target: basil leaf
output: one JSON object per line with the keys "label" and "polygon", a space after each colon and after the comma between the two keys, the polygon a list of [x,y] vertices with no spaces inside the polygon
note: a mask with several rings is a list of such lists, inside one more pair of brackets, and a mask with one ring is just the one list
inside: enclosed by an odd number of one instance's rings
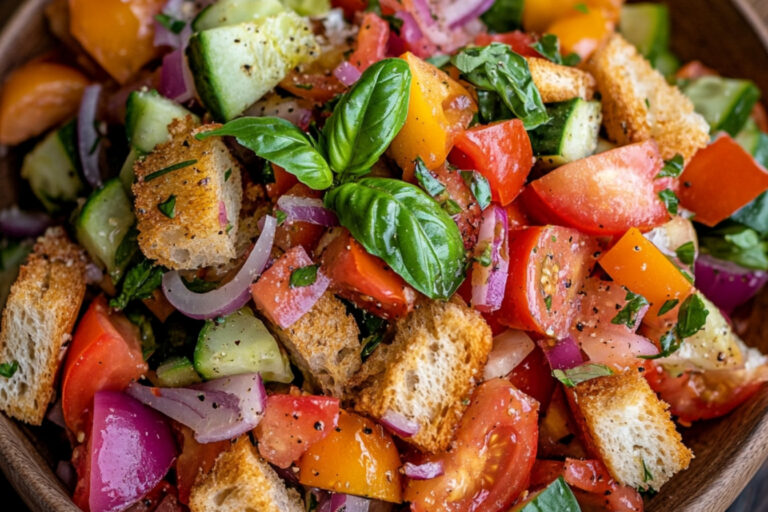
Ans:
{"label": "basil leaf", "polygon": [[463,74],[465,78],[479,89],[498,93],[501,99],[511,112],[523,121],[525,128],[529,130],[547,122],[550,118],[544,106],[539,92],[534,83],[526,60],[507,45],[495,42],[485,47],[471,47],[462,49],[452,58],[452,62]]}
{"label": "basil leaf", "polygon": [[492,199],[490,186],[488,180],[480,173],[476,171],[461,171],[461,175],[467,185],[470,189],[478,204],[481,210],[485,210],[490,204]]}
{"label": "basil leaf", "polygon": [[514,118],[514,115],[504,103],[497,92],[477,90],[478,102],[478,111],[477,115],[482,123],[487,124],[498,121],[506,120]]}
{"label": "basil leaf", "polygon": [[734,213],[731,218],[739,223],[743,224],[759,233],[763,237],[768,236],[768,192],[764,192],[751,202]]}
{"label": "basil leaf", "polygon": [[381,258],[397,273],[416,289],[431,298],[449,299],[464,279],[465,257],[462,238],[457,226],[448,214],[443,211],[439,204],[416,186],[399,180],[384,178],[364,178],[357,182],[347,183],[328,192],[325,197],[325,206],[336,212],[340,222],[367,251]]}
{"label": "basil leaf", "polygon": [[686,265],[693,265],[695,258],[695,245],[693,241],[689,241],[679,247],[675,251],[676,255],[681,262]]}
{"label": "basil leaf", "polygon": [[659,316],[661,316],[672,310],[679,303],[679,299],[671,299],[664,302],[659,310],[658,315]]}
{"label": "basil leaf", "polygon": [[641,309],[649,304],[646,298],[628,290],[625,299],[627,303],[617,314],[611,321],[612,324],[619,325],[625,325],[630,328],[634,328],[638,319],[638,314]]}
{"label": "basil leaf", "polygon": [[560,52],[560,44],[557,36],[552,34],[545,34],[537,41],[530,46],[544,57],[549,60],[557,64],[562,64],[563,62]]}
{"label": "basil leaf", "polygon": [[160,286],[164,272],[161,267],[153,265],[150,261],[145,259],[127,271],[121,286],[120,293],[114,298],[109,301],[110,307],[115,309],[122,310],[133,300],[150,298],[155,289]]}
{"label": "basil leaf", "polygon": [[266,160],[283,168],[288,172],[296,176],[299,181],[316,190],[322,190],[331,186],[333,178],[330,168],[323,156],[301,130],[286,120],[274,117],[243,117],[229,122],[217,129],[201,133],[195,136],[200,140],[213,136],[234,136],[239,144],[249,149]]}
{"label": "basil leaf", "polygon": [[354,175],[365,174],[384,152],[405,123],[408,109],[411,75],[408,64],[402,59],[385,59],[369,67],[351,89],[341,98],[323,129],[324,141],[323,145],[331,167],[336,173]]}
{"label": "basil leaf", "polygon": [[683,170],[684,165],[684,161],[682,155],[676,154],[672,159],[664,162],[664,165],[659,173],[655,178],[657,179],[667,177],[672,177],[676,178],[680,176]]}
{"label": "basil leaf", "polygon": [[165,216],[172,219],[175,218],[175,211],[176,195],[171,194],[168,199],[158,204],[157,206],[161,213]]}
{"label": "basil leaf", "polygon": [[445,192],[446,188],[431,172],[426,166],[419,156],[415,161],[415,166],[414,170],[416,179],[425,191],[434,198]]}
{"label": "basil leaf", "polygon": [[748,227],[735,224],[730,224],[714,230],[709,230],[701,233],[699,240],[702,253],[708,254],[718,259],[729,261],[746,268],[758,270],[768,270],[768,243],[760,237],[758,233]]}
{"label": "basil leaf", "polygon": [[599,377],[612,375],[614,373],[612,369],[605,365],[592,363],[588,363],[565,370],[557,369],[553,370],[553,376],[567,387],[574,387],[583,382]]}
{"label": "basil leaf", "polygon": [[490,31],[499,33],[512,31],[522,27],[522,18],[524,3],[525,0],[496,0],[491,7],[491,8],[481,15],[482,20]]}
{"label": "basil leaf", "polygon": [[158,347],[151,320],[144,314],[136,310],[127,310],[125,312],[126,316],[133,324],[137,326],[139,331],[143,357],[145,361],[149,359]]}
{"label": "basil leaf", "polygon": [[441,68],[447,64],[450,63],[451,55],[439,54],[438,55],[434,55],[423,60],[429,63],[438,68]]}
{"label": "basil leaf", "polygon": [[8,362],[0,363],[0,376],[7,378],[11,378],[15,374],[19,367],[18,360],[14,360],[8,364]]}
{"label": "basil leaf", "polygon": [[305,266],[294,269],[290,276],[290,287],[294,288],[310,286],[316,282],[319,265],[315,264]]}
{"label": "basil leaf", "polygon": [[575,495],[567,484],[562,476],[560,476],[537,494],[517,512],[582,512]]}
{"label": "basil leaf", "polygon": [[679,200],[673,190],[669,189],[664,189],[658,193],[658,197],[661,199],[669,213],[672,215],[678,214]]}
{"label": "basil leaf", "polygon": [[678,315],[678,322],[676,330],[679,338],[683,339],[692,336],[702,329],[705,325],[707,317],[709,313],[704,303],[697,293],[692,294],[681,304]]}

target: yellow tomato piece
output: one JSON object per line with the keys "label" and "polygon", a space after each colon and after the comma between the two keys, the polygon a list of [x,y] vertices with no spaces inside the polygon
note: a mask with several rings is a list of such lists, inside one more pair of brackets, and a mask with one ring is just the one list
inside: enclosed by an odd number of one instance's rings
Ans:
{"label": "yellow tomato piece", "polygon": [[412,76],[408,114],[403,127],[390,146],[389,154],[404,171],[403,179],[410,181],[413,176],[414,162],[419,156],[429,169],[435,169],[443,164],[452,146],[454,137],[467,126],[477,109],[475,101],[464,87],[445,73],[432,65],[408,52],[401,56],[409,65]]}
{"label": "yellow tomato piece", "polygon": [[523,14],[523,26],[526,31],[545,33],[547,28],[558,20],[593,10],[604,10],[609,18],[614,22],[618,21],[623,0],[529,0],[524,3]]}
{"label": "yellow tomato piece", "polygon": [[167,0],[69,0],[70,16],[70,31],[88,53],[117,81],[122,84],[126,83],[138,70],[155,57],[156,49],[153,44],[154,32],[154,16],[160,12]]}
{"label": "yellow tomato piece", "polygon": [[549,26],[546,32],[556,35],[560,40],[562,54],[567,55],[571,53],[576,53],[583,59],[588,58],[594,51],[613,31],[615,27],[615,22],[611,17],[610,13],[602,9],[590,8],[584,13],[578,13],[559,19]]}
{"label": "yellow tomato piece", "polygon": [[402,502],[400,474],[399,470],[401,463],[398,451],[391,437],[381,425],[359,415],[341,410],[337,427],[322,440],[311,445],[299,461],[299,480],[301,484],[331,491],[355,495],[397,503]]}
{"label": "yellow tomato piece", "polygon": [[666,301],[676,299],[681,302],[694,291],[692,284],[670,260],[635,228],[630,228],[615,245],[600,258],[599,263],[615,282],[635,293],[644,296],[651,305],[647,315],[648,321],[656,318],[659,310]]}

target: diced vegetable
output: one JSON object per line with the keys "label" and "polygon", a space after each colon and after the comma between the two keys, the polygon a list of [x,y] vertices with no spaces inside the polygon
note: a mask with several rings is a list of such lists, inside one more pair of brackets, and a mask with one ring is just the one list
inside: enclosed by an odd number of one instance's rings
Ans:
{"label": "diced vegetable", "polygon": [[555,481],[550,484],[544,489],[536,493],[517,506],[512,508],[510,512],[538,512],[547,511],[570,512],[580,512],[581,510],[575,496],[562,477],[558,477]]}
{"label": "diced vegetable", "polygon": [[156,370],[157,379],[159,387],[184,387],[201,382],[200,376],[196,371],[192,363],[187,357],[181,356],[167,359]]}
{"label": "diced vegetable", "polygon": [[549,363],[543,351],[540,347],[536,346],[521,363],[514,368],[507,378],[516,388],[533,398],[539,403],[542,410],[545,410],[549,404],[556,386],[556,381],[552,376],[552,371]]}
{"label": "diced vegetable", "polygon": [[697,286],[703,294],[729,315],[736,307],[746,302],[761,290],[768,280],[768,272],[759,270],[750,270],[730,262],[716,259],[708,255],[704,255],[696,261],[696,269],[695,274]]}
{"label": "diced vegetable", "polygon": [[726,219],[768,189],[768,171],[728,135],[723,134],[708,146],[698,151],[685,168],[680,178],[681,186],[679,192],[681,204],[695,213],[694,220],[711,227]]}
{"label": "diced vegetable", "polygon": [[357,43],[355,51],[350,55],[348,61],[361,72],[365,71],[368,67],[386,57],[387,45],[389,40],[390,32],[388,23],[374,13],[368,12],[363,18],[360,24],[360,29],[357,36]]}
{"label": "diced vegetable", "polygon": [[218,0],[204,8],[192,22],[192,29],[197,32],[217,27],[235,25],[245,22],[255,22],[284,11],[285,7],[280,0],[260,0],[256,2],[249,0]]}
{"label": "diced vegetable", "polygon": [[129,95],[126,106],[126,117],[125,128],[129,141],[134,148],[144,153],[149,153],[159,144],[167,141],[170,137],[168,126],[173,120],[182,119],[190,115],[199,123],[199,119],[185,108],[173,101],[162,96],[154,90],[147,91],[134,91]]}
{"label": "diced vegetable", "polygon": [[194,367],[204,378],[209,379],[246,373],[259,373],[265,381],[288,382],[294,379],[287,358],[281,351],[274,338],[261,321],[255,317],[249,307],[245,307],[220,319],[207,320],[199,335],[194,354]]}
{"label": "diced vegetable", "polygon": [[283,4],[292,9],[302,16],[319,16],[328,12],[331,7],[331,2],[328,0],[282,0]]}
{"label": "diced vegetable", "polygon": [[562,53],[566,55],[574,53],[580,56],[582,60],[588,58],[607,37],[614,31],[615,20],[611,18],[604,9],[588,9],[587,12],[580,12],[556,21],[546,29],[546,32],[558,37],[561,45]]}
{"label": "diced vegetable", "polygon": [[626,40],[633,44],[644,57],[653,62],[668,49],[670,30],[669,9],[666,5],[659,3],[639,3],[621,6],[620,31]]}
{"label": "diced vegetable", "polygon": [[177,423],[174,428],[178,433],[180,452],[175,464],[176,478],[176,485],[180,502],[188,505],[191,488],[201,473],[206,474],[213,468],[216,458],[231,445],[230,440],[221,441],[210,443],[200,443],[195,440],[194,433],[191,429]]}
{"label": "diced vegetable", "polygon": [[575,98],[568,101],[547,105],[547,112],[551,118],[550,122],[538,127],[529,133],[534,155],[538,156],[538,163],[547,169],[553,168],[591,155],[596,151],[602,117],[600,101],[587,101],[580,98]]}
{"label": "diced vegetable", "polygon": [[717,76],[701,76],[682,86],[683,93],[691,99],[697,112],[701,114],[709,124],[712,135],[723,130],[734,137],[744,126],[753,108],[760,96],[760,91],[754,83],[748,80],[730,79]]}

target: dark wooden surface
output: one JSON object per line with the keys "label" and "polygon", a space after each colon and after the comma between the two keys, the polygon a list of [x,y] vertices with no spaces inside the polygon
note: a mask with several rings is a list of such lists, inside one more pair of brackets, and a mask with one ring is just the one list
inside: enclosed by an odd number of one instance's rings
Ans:
{"label": "dark wooden surface", "polygon": [[[727,512],[749,512],[768,511],[768,464],[766,464],[730,508]],[[1,502],[0,509],[4,511],[23,512],[28,510],[7,481],[0,472],[0,498]],[[3,26],[21,0],[0,0],[0,28]],[[757,13],[768,23],[768,0],[748,0],[752,5]],[[712,6],[713,2],[702,2],[702,6],[707,5]],[[746,60],[750,57],[743,54],[739,57]],[[708,37],[708,34],[701,34],[697,37]],[[726,0],[719,0],[716,4],[721,2],[725,4]],[[764,90],[768,90],[762,83]],[[702,56],[705,61],[707,56]],[[727,73],[727,69],[722,70]]]}

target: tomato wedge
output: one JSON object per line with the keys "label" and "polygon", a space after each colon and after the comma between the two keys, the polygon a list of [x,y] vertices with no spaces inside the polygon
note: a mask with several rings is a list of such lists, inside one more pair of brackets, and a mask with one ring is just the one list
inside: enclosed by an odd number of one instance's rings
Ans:
{"label": "tomato wedge", "polygon": [[[313,251],[318,242],[325,232],[325,227],[312,223],[297,221],[289,221],[287,220],[278,225],[276,230],[274,244],[282,250],[287,251],[296,246],[301,246],[309,253]],[[292,196],[312,198],[321,198],[323,194],[318,191],[313,190],[301,183],[297,183],[285,192],[285,196]]]}
{"label": "tomato wedge", "polygon": [[184,504],[188,504],[191,490],[199,474],[205,475],[213,468],[216,458],[231,445],[228,440],[202,444],[197,442],[194,437],[194,433],[190,428],[174,422],[173,426],[177,436],[177,442],[181,450],[175,464],[177,485],[179,501]]}
{"label": "tomato wedge", "polygon": [[531,45],[535,43],[534,37],[527,33],[518,30],[510,32],[495,34],[481,33],[476,36],[475,43],[478,46],[486,46],[494,42],[499,42],[509,45],[513,51],[523,56],[530,57],[542,57],[537,51],[533,49]]}
{"label": "tomato wedge", "polygon": [[459,171],[446,165],[442,165],[432,171],[435,176],[446,188],[445,193],[460,207],[460,212],[452,216],[458,227],[467,250],[471,249],[476,245],[482,213],[475,197]]}
{"label": "tomato wedge", "polygon": [[519,363],[506,378],[517,388],[537,401],[540,405],[540,410],[547,410],[555,390],[556,382],[552,375],[550,366],[542,349],[537,344],[532,352]]}
{"label": "tomato wedge", "polygon": [[592,266],[597,248],[596,242],[589,237],[569,228],[554,226],[536,226],[509,231],[509,275],[501,308],[493,315],[499,322],[512,328],[531,331],[551,337],[562,337],[566,335],[579,303],[577,294]]}
{"label": "tomato wedge", "polygon": [[355,51],[349,56],[349,62],[361,72],[365,71],[369,66],[386,57],[387,48],[390,32],[388,23],[374,13],[368,11],[363,18],[357,37],[357,43]]}
{"label": "tomato wedge", "polygon": [[586,233],[598,235],[612,235],[621,234],[631,227],[636,227],[644,231],[653,228],[669,219],[669,213],[658,196],[659,192],[672,186],[670,178],[654,179],[664,164],[655,141],[647,141],[621,147],[567,164],[532,182],[522,194],[524,206],[531,217],[540,222],[570,226]]}
{"label": "tomato wedge", "polygon": [[337,426],[339,417],[339,402],[337,398],[322,396],[294,396],[286,394],[268,395],[264,416],[254,431],[259,444],[257,449],[263,458],[281,468],[286,468],[301,457],[313,444],[323,439]]}
{"label": "tomato wedge", "polygon": [[64,366],[62,382],[62,406],[65,423],[70,430],[77,435],[84,430],[86,414],[97,391],[106,390],[120,391],[147,372],[148,367],[143,357],[138,329],[122,314],[110,312],[105,297],[100,295],[91,304],[77,326]]}
{"label": "tomato wedge", "polygon": [[522,122],[518,119],[515,119],[472,128],[461,133],[456,139],[449,157],[451,163],[460,168],[477,170],[488,180],[491,188],[493,200],[505,206],[512,202],[521,192],[534,161],[530,140]]}
{"label": "tomato wedge", "polygon": [[348,88],[342,83],[332,74],[314,73],[303,73],[293,70],[280,82],[279,86],[295,96],[319,103],[324,103],[332,99],[345,91]]}
{"label": "tomato wedge", "polygon": [[512,504],[526,488],[529,473],[535,461],[538,432],[538,403],[503,379],[493,379],[478,386],[456,432],[454,450],[440,454],[423,456],[419,462],[441,461],[445,471],[443,475],[429,480],[407,480],[404,497],[406,501],[410,501],[412,512],[461,512],[494,510],[504,510]]}
{"label": "tomato wedge", "polygon": [[268,197],[273,201],[278,201],[276,200],[299,182],[296,176],[284,170],[282,167],[272,164],[272,168],[274,179],[273,183],[269,183],[265,186]]}

